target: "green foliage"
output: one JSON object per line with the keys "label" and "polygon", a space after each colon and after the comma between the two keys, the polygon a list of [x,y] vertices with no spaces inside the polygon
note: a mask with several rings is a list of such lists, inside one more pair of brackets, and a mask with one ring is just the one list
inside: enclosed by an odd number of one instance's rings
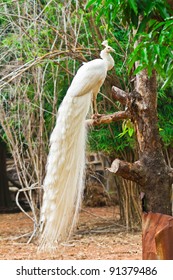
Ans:
{"label": "green foliage", "polygon": [[[135,62],[138,61],[138,66],[133,73],[134,75],[138,73],[143,69],[148,69],[148,74],[151,75],[153,70],[156,70],[160,78],[160,87],[162,88],[159,93],[158,104],[159,118],[160,134],[165,144],[170,146],[173,141],[172,118],[173,120],[172,91],[169,90],[173,84],[173,34],[172,30],[173,26],[173,21],[172,12],[166,0],[146,1],[148,0],[126,0],[122,1],[118,0],[113,1],[109,0],[101,1],[96,0],[94,1],[89,1],[87,7],[87,8],[92,7],[95,14],[97,10],[98,18],[103,15],[106,19],[110,30],[115,34],[117,26],[117,22],[125,27],[123,29],[132,32],[135,28],[136,32],[136,36],[131,41],[131,45],[128,46],[126,40],[126,47],[128,51],[133,49],[134,41],[138,41],[137,47],[132,51],[129,52],[128,59],[128,71],[129,75],[133,71]],[[115,136],[116,142],[118,138],[123,141],[128,134],[129,139],[133,134],[133,128],[129,128],[125,125],[120,133]],[[128,32],[126,32],[127,37]],[[169,92],[167,89],[168,86]]]}
{"label": "green foliage", "polygon": [[160,134],[165,145],[168,146],[173,146],[173,128],[172,130],[173,124],[173,97],[172,99],[173,92],[172,88],[168,87],[165,91],[161,90],[159,91],[158,100],[158,108],[159,122]]}
{"label": "green foliage", "polygon": [[[110,0],[90,0],[92,1],[88,1],[86,8],[92,7],[94,11],[94,12],[98,11],[99,17],[104,14],[106,18],[110,21],[112,21],[113,22],[109,24],[112,24],[117,16],[121,19],[122,24],[125,26],[128,24],[133,26],[140,31],[140,32],[144,30],[149,20],[154,16],[158,16],[164,19],[170,15],[170,9],[168,5],[166,0],[157,0],[153,1],[143,0],[123,0],[125,1],[117,0],[114,1]],[[139,21],[139,17],[143,16],[141,21],[141,17]]]}
{"label": "green foliage", "polygon": [[156,69],[159,75],[165,80],[163,86],[164,89],[172,82],[173,74],[173,55],[172,51],[173,43],[173,35],[171,31],[173,25],[173,21],[172,17],[162,22],[159,23],[155,20],[150,21],[149,30],[148,28],[148,33],[144,33],[140,34],[141,41],[130,56],[129,59],[129,72],[130,72],[135,62],[136,61],[140,61],[138,68],[135,70],[134,74],[138,73],[143,69],[147,68],[150,76],[153,69]]}
{"label": "green foliage", "polygon": [[[173,24],[172,11],[169,6],[166,0],[146,1],[148,0],[126,0],[122,1],[118,0],[114,1],[115,2],[109,0],[101,1],[96,0],[94,1],[89,1],[88,7],[93,4],[95,10],[98,6],[102,8],[101,15],[104,14],[109,21],[110,24],[113,28],[114,24],[115,18],[120,18],[123,25],[131,29],[129,30],[136,29],[136,35],[132,44],[138,39],[138,45],[131,54],[128,61],[129,73],[133,68],[135,62],[138,61],[140,66],[135,70],[134,75],[138,73],[143,69],[147,68],[150,76],[154,68],[158,73],[164,79],[163,88],[165,88],[172,82],[173,76],[173,55],[172,51],[173,47],[173,37],[172,28]],[[112,15],[110,18],[110,13]]]}
{"label": "green foliage", "polygon": [[[34,2],[26,1],[20,1],[18,8],[14,1],[3,0],[4,6],[0,4],[0,10],[3,14],[0,20],[1,40],[1,53],[8,53],[1,59],[1,65],[16,61],[24,64],[53,50],[64,50],[77,42],[77,46],[83,51],[82,55],[89,60],[98,55],[101,39],[98,35],[99,31],[103,38],[108,38],[110,44],[115,50],[114,56],[116,77],[123,88],[129,87],[129,79],[128,74],[133,68],[135,62],[139,60],[139,65],[134,74],[138,73],[142,69],[147,68],[150,75],[154,68],[162,78],[162,91],[165,95],[159,94],[159,119],[160,133],[164,142],[168,145],[172,142],[171,118],[172,110],[172,101],[166,96],[170,94],[165,87],[170,88],[173,76],[173,56],[172,49],[173,35],[172,31],[173,19],[170,15],[169,8],[164,0],[149,1],[145,0],[113,0],[89,0],[85,10],[82,4],[76,11],[76,1],[71,1],[71,6],[66,7],[67,14],[63,14],[64,5],[63,1],[52,1],[51,5],[47,5],[48,1],[37,1],[37,9],[33,9]],[[27,141],[21,129],[22,123],[27,125],[29,117],[33,122],[33,142],[37,143],[41,109],[43,114],[44,123],[43,140],[46,144],[55,121],[55,114],[66,92],[72,77],[69,73],[75,73],[82,61],[81,56],[75,55],[71,58],[63,56],[45,60],[35,67],[28,70],[21,76],[20,85],[16,91],[16,84],[11,84],[8,89],[3,89],[1,97],[5,105],[5,111],[12,119],[9,124],[19,138],[27,145]],[[119,123],[101,126],[90,131],[88,140],[91,150],[102,150],[108,154],[117,153],[134,146],[134,132],[133,125],[127,120],[123,125]],[[108,101],[100,113],[110,113],[116,110]],[[139,40],[140,36],[140,42],[136,49],[132,51],[135,40]],[[135,28],[137,32],[136,37],[132,41],[131,32]],[[39,92],[38,83],[41,71],[42,88]],[[61,30],[68,14],[66,30]],[[94,20],[95,29],[89,24],[92,16]],[[99,95],[98,102],[102,108],[103,98]],[[34,16],[39,15],[43,11],[37,22],[33,21]],[[7,138],[1,127],[2,135]],[[23,116],[28,112],[28,119]],[[20,118],[15,114],[15,110],[19,114]],[[20,19],[22,28],[20,29],[19,19]],[[56,105],[53,103],[57,96]],[[34,11],[37,11],[37,15],[33,15]],[[22,101],[17,103],[18,97]],[[4,15],[9,10],[9,15]],[[58,68],[57,77],[55,74]]]}
{"label": "green foliage", "polygon": [[133,123],[129,120],[125,120],[122,125],[122,131],[123,132],[119,133],[118,137],[121,138],[127,134],[128,134],[129,137],[132,137],[134,134],[134,128]]}
{"label": "green foliage", "polygon": [[116,156],[121,154],[120,153],[126,149],[130,150],[134,148],[134,145],[135,141],[131,134],[131,131],[130,134],[127,130],[122,136],[122,126],[117,123],[113,123],[115,124],[106,125],[102,125],[97,128],[95,128],[89,132],[88,140],[89,142],[89,149],[92,151],[102,151],[107,154],[112,156]]}

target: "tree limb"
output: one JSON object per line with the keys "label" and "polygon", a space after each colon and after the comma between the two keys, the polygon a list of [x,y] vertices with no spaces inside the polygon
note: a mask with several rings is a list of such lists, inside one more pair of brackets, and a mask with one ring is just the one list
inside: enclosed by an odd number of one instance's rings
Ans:
{"label": "tree limb", "polygon": [[130,113],[127,111],[118,111],[120,112],[116,112],[112,114],[106,115],[96,115],[91,119],[86,120],[86,124],[89,126],[94,126],[102,124],[109,124],[113,122],[130,118]]}
{"label": "tree limb", "polygon": [[117,159],[115,159],[112,163],[111,167],[106,169],[113,173],[122,177],[125,179],[133,181],[141,185],[143,185],[146,177],[145,174],[143,167],[140,161],[137,161],[133,163],[131,163]]}
{"label": "tree limb", "polygon": [[113,86],[112,89],[113,94],[113,98],[120,102],[122,105],[126,105],[128,100],[128,93],[127,93],[124,91],[115,86]]}

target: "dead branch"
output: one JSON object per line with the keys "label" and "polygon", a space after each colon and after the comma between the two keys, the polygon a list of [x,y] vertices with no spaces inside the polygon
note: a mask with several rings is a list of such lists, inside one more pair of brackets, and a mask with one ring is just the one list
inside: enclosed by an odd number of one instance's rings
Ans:
{"label": "dead branch", "polygon": [[115,86],[113,86],[112,89],[113,95],[112,95],[114,99],[115,99],[121,103],[122,105],[126,105],[128,100],[128,93],[127,93],[124,91]]}
{"label": "dead branch", "polygon": [[[38,184],[36,183],[34,184],[29,187],[20,189],[17,193],[16,198],[16,203],[19,208],[27,217],[33,221],[33,224],[34,228],[32,233],[28,241],[27,240],[27,244],[29,244],[33,238],[35,236],[40,225],[40,223],[37,219],[33,203],[32,195],[32,191],[38,189],[42,189],[42,187],[36,186]],[[30,200],[28,201],[30,202],[29,204],[32,211],[33,217],[25,211],[22,207],[19,202],[19,196],[21,192],[25,192],[28,191],[29,193]]]}
{"label": "dead branch", "polygon": [[[6,85],[22,74],[28,70],[32,67],[38,64],[44,60],[47,59],[51,59],[57,56],[64,54],[66,54],[67,55],[71,53],[68,51],[52,51],[50,52],[45,54],[39,57],[35,58],[29,62],[28,62],[25,64],[16,69],[14,70],[16,71],[11,72],[0,80],[0,82],[3,82],[4,80],[8,80],[0,85],[0,89],[1,89]],[[80,53],[81,52],[76,50],[75,53],[78,52]]]}
{"label": "dead branch", "polygon": [[86,124],[89,126],[94,126],[102,124],[109,124],[113,122],[130,118],[130,113],[127,111],[118,111],[120,112],[116,112],[112,114],[106,115],[94,115],[93,119],[90,119],[86,120]]}
{"label": "dead branch", "polygon": [[143,167],[140,161],[137,161],[133,163],[131,163],[117,159],[115,159],[112,163],[111,167],[106,169],[113,173],[122,177],[125,179],[133,181],[141,185],[143,185],[146,175],[145,177],[145,173]]}

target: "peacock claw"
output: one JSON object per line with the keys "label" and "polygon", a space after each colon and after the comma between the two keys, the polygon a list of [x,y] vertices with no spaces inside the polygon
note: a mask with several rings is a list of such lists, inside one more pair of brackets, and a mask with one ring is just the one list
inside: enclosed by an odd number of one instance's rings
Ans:
{"label": "peacock claw", "polygon": [[105,114],[100,114],[96,113],[92,115],[91,118],[95,120],[100,118]]}

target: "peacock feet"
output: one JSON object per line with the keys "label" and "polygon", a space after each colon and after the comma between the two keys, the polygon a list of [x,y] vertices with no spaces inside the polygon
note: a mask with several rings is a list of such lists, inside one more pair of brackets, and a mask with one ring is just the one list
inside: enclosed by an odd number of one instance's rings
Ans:
{"label": "peacock feet", "polygon": [[91,118],[92,119],[97,120],[101,118],[101,117],[105,115],[103,114],[96,113],[92,115]]}

